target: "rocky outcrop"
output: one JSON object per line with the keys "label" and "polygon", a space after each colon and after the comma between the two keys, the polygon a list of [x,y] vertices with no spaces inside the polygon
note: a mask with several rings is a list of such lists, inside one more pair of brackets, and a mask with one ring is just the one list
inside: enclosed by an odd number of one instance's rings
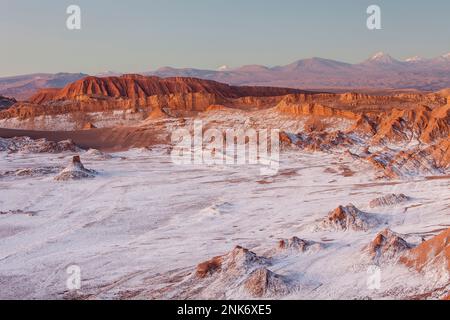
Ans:
{"label": "rocky outcrop", "polygon": [[398,234],[389,229],[385,229],[377,235],[375,239],[372,241],[368,247],[368,252],[370,256],[373,261],[379,263],[398,258],[399,255],[405,251],[410,249],[412,246],[409,244]]}
{"label": "rocky outcrop", "polygon": [[374,153],[366,158],[373,166],[383,172],[383,177],[390,178],[410,177],[418,175],[435,175],[444,174],[450,165],[450,138],[437,141],[434,143],[427,146],[419,146],[397,152],[388,149]]}
{"label": "rocky outcrop", "polygon": [[301,102],[305,95],[289,95],[282,100],[277,106],[276,108],[279,112],[295,116],[304,116],[327,117],[337,117],[346,118],[354,120],[358,119],[360,115],[351,111],[344,110],[331,107],[314,102],[306,103]]}
{"label": "rocky outcrop", "polygon": [[91,148],[83,154],[83,158],[87,158],[91,160],[108,160],[113,158],[113,156],[107,153],[101,152],[100,150],[94,149]]}
{"label": "rocky outcrop", "polygon": [[83,130],[97,129],[96,128],[96,127],[92,122],[88,122],[83,125]]}
{"label": "rocky outcrop", "polygon": [[46,89],[37,93],[26,102],[17,104],[13,109],[0,113],[0,119],[17,117],[23,119],[44,115],[62,114],[76,112],[96,112],[120,109],[134,109],[138,108],[151,109],[170,109],[175,117],[179,113],[204,111],[211,105],[218,104],[235,105],[240,107],[251,106],[266,106],[271,103],[275,104],[286,94],[304,92],[297,89],[261,87],[237,87],[217,82],[192,78],[169,78],[147,77],[139,75],[125,75],[120,77],[87,77],[70,84],[62,89]]}
{"label": "rocky outcrop", "polygon": [[303,253],[308,252],[314,252],[324,248],[324,244],[313,241],[301,239],[297,237],[293,237],[289,239],[283,239],[278,242],[278,245],[277,250],[280,251],[286,251],[286,250]]}
{"label": "rocky outcrop", "polygon": [[152,120],[163,119],[168,117],[168,114],[162,110],[162,108],[158,106],[154,106],[149,114],[147,118],[147,120]]}
{"label": "rocky outcrop", "polygon": [[4,151],[12,153],[20,152],[27,153],[58,153],[70,151],[72,152],[76,152],[80,150],[71,140],[65,140],[57,142],[49,141],[45,139],[38,139],[34,140],[28,137],[17,137],[13,138],[7,138],[9,139],[0,138],[0,151]]}
{"label": "rocky outcrop", "polygon": [[87,178],[91,178],[95,177],[96,173],[94,170],[86,169],[81,162],[80,157],[75,155],[72,159],[71,163],[54,178],[57,181],[78,180]]}
{"label": "rocky outcrop", "polygon": [[338,148],[346,148],[350,147],[354,145],[356,141],[350,136],[338,130],[333,132],[321,132],[309,134],[302,133],[297,135],[291,136],[291,140],[293,138],[296,146],[306,150],[313,151],[325,151],[332,150]]}
{"label": "rocky outcrop", "polygon": [[[131,74],[118,77],[87,77],[70,84],[60,90],[57,94],[49,96],[46,100],[39,100],[39,103],[43,103],[58,100],[76,100],[87,96],[96,97],[120,98],[133,100],[144,99],[151,96],[164,96],[176,94],[203,93],[210,94],[224,98],[238,98],[248,96],[266,97],[271,96],[279,96],[302,91],[295,89],[259,87],[243,87],[233,86],[213,81],[184,77],[165,78],[153,77],[148,77],[135,74]],[[29,99],[31,103],[36,103],[33,99]]]}
{"label": "rocky outcrop", "polygon": [[428,143],[441,138],[447,138],[450,134],[450,106],[446,105],[434,109],[424,106],[417,106],[416,108],[403,110],[395,109],[388,113],[386,117],[381,117],[376,133],[372,139],[376,143],[390,141],[407,141],[416,138],[424,142]]}
{"label": "rocky outcrop", "polygon": [[55,166],[44,166],[46,167],[28,168],[24,168],[11,171],[0,172],[0,178],[7,177],[38,177],[56,174],[57,173],[61,170],[61,167]]}
{"label": "rocky outcrop", "polygon": [[401,263],[420,272],[426,273],[429,277],[433,277],[436,281],[446,282],[450,281],[450,228],[432,238],[405,253],[400,259]]}
{"label": "rocky outcrop", "polygon": [[240,246],[236,246],[232,251],[199,264],[194,270],[190,268],[173,270],[157,276],[151,283],[157,284],[157,290],[153,289],[148,293],[131,293],[131,297],[143,297],[153,299],[226,299],[232,297],[239,297],[243,299],[266,298],[278,298],[287,295],[300,285],[295,281],[269,270],[271,259],[263,256],[259,256],[253,252]]}
{"label": "rocky outcrop", "polygon": [[326,230],[347,231],[351,230],[356,231],[366,231],[380,224],[380,221],[373,215],[362,211],[357,208],[352,204],[345,206],[340,206],[329,213],[327,217],[319,223],[317,230]]}
{"label": "rocky outcrop", "polygon": [[269,262],[266,258],[257,256],[256,254],[245,248],[238,246],[226,255],[215,257],[212,259],[199,264],[196,273],[197,277],[202,278],[212,275],[216,273],[226,272],[227,275],[235,274],[239,274],[255,267],[256,266],[265,266],[269,264]]}
{"label": "rocky outcrop", "polygon": [[59,93],[61,89],[59,88],[45,88],[47,89],[42,89],[40,90],[29,98],[28,101],[29,102],[33,104],[41,104],[50,101],[55,100]]}
{"label": "rocky outcrop", "polygon": [[277,295],[284,295],[289,293],[289,287],[284,277],[274,273],[266,268],[258,268],[250,273],[248,277],[244,280],[243,286],[248,293],[253,297],[259,298],[268,296]]}
{"label": "rocky outcrop", "polygon": [[289,292],[289,285],[286,279],[282,276],[276,274],[269,270],[270,260],[267,258],[259,256],[247,249],[237,246],[234,250],[222,256],[215,257],[212,259],[199,264],[196,269],[195,275],[196,287],[203,287],[203,290],[208,290],[215,287],[220,283],[220,287],[241,291],[246,295],[253,297],[265,297],[281,295],[285,294]]}
{"label": "rocky outcrop", "polygon": [[403,194],[389,194],[378,198],[376,198],[370,201],[369,205],[371,208],[382,207],[393,206],[397,205],[402,204],[410,200],[411,199],[407,196]]}

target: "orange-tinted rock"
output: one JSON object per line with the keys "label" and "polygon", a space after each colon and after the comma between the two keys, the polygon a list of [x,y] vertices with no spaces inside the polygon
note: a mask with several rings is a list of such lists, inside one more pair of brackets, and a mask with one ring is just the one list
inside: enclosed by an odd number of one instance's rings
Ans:
{"label": "orange-tinted rock", "polygon": [[219,257],[215,257],[212,259],[199,264],[196,270],[196,274],[199,278],[203,278],[214,273],[215,272],[220,270],[222,265],[222,257],[218,256]]}
{"label": "orange-tinted rock", "polygon": [[329,213],[327,217],[319,224],[319,229],[328,229],[344,231],[350,230],[359,231],[366,231],[370,228],[380,223],[370,214],[361,211],[352,204],[345,206],[340,206]]}
{"label": "orange-tinted rock", "polygon": [[214,289],[219,284],[222,291],[229,289],[239,290],[253,297],[266,297],[279,295],[288,293],[290,288],[288,281],[283,277],[271,271],[267,268],[270,264],[270,260],[262,256],[258,256],[253,252],[237,245],[232,251],[224,255],[215,257],[210,260],[201,263],[197,266],[194,279],[195,283],[194,287],[206,289],[211,285]]}
{"label": "orange-tinted rock", "polygon": [[277,111],[295,116],[305,116],[328,117],[339,117],[346,118],[354,120],[358,119],[360,115],[351,111],[343,110],[331,107],[326,106],[318,103],[296,103],[292,95],[289,95],[280,102],[277,106]]}
{"label": "orange-tinted rock", "polygon": [[431,272],[445,277],[450,278],[450,228],[449,228],[413,249],[404,254],[400,259],[402,263],[419,271]]}
{"label": "orange-tinted rock", "polygon": [[442,106],[433,110],[426,106],[420,105],[412,109],[403,110],[395,109],[384,117],[381,117],[376,134],[373,139],[375,143],[383,141],[402,141],[410,139],[413,134],[421,140],[428,143],[436,139],[447,138],[450,134],[450,105]]}
{"label": "orange-tinted rock", "polygon": [[29,102],[33,104],[39,104],[44,103],[48,101],[55,100],[59,93],[61,89],[59,88],[45,88],[47,89],[42,89],[28,99],[28,103]]}
{"label": "orange-tinted rock", "polygon": [[89,122],[85,123],[83,126],[83,130],[95,129],[96,127],[93,123]]}
{"label": "orange-tinted rock", "polygon": [[397,257],[401,253],[411,248],[411,246],[402,238],[400,236],[389,229],[385,229],[385,230],[379,233],[376,237],[370,244],[368,248],[369,254],[371,258],[378,261],[380,260],[391,259]]}
{"label": "orange-tinted rock", "polygon": [[228,108],[223,105],[211,105],[206,108],[206,112],[213,111],[225,111],[230,109]]}
{"label": "orange-tinted rock", "polygon": [[[47,99],[40,98],[39,103],[55,100],[76,100],[84,96],[98,97],[119,98],[135,100],[157,95],[168,95],[177,94],[200,93],[213,94],[220,97],[227,98],[237,98],[247,96],[278,96],[301,91],[296,89],[257,87],[242,87],[232,86],[218,82],[193,78],[181,77],[168,78],[150,77],[130,74],[119,77],[87,77],[70,84],[65,87],[56,94],[49,95]],[[31,102],[36,103],[31,98]]]}
{"label": "orange-tinted rock", "polygon": [[252,271],[244,282],[244,287],[249,294],[254,297],[260,298],[265,296],[280,295],[286,294],[290,291],[286,280],[281,276],[274,273],[266,268],[262,267]]}
{"label": "orange-tinted rock", "polygon": [[26,102],[20,103],[13,109],[0,113],[0,119],[17,117],[22,118],[27,118],[44,115],[64,114],[74,112],[97,112],[118,109],[132,109],[137,107],[150,109],[157,108],[163,109],[168,108],[174,110],[174,115],[178,117],[178,112],[194,112],[205,111],[209,106],[225,104],[230,105],[236,105],[240,107],[253,106],[266,106],[271,103],[275,104],[286,94],[303,92],[297,89],[280,88],[233,86],[217,82],[192,78],[184,78],[180,77],[170,78],[147,77],[139,75],[126,75],[119,77],[87,77],[72,83],[61,89],[45,89],[37,93]]}
{"label": "orange-tinted rock", "polygon": [[147,119],[153,120],[157,119],[161,119],[166,118],[168,117],[167,113],[166,113],[158,106],[156,106],[152,108],[152,110],[148,116]]}

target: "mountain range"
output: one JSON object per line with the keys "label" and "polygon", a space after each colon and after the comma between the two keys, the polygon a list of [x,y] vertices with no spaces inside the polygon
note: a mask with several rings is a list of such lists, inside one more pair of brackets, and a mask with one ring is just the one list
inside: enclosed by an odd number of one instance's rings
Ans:
{"label": "mountain range", "polygon": [[303,59],[284,66],[267,67],[260,65],[248,65],[233,69],[223,68],[219,70],[204,70],[188,68],[180,69],[165,67],[144,74],[163,77],[176,76],[186,76],[214,80],[235,85],[255,85],[300,88],[309,90],[324,89],[335,91],[341,91],[360,89],[412,89],[430,91],[436,91],[450,86],[450,53],[433,59],[426,59],[415,57],[402,61],[395,59],[388,54],[380,52],[363,62],[356,64],[351,64],[338,61],[320,58]]}
{"label": "mountain range", "polygon": [[[390,89],[401,90],[405,89],[427,91],[435,91],[450,87],[450,53],[433,59],[427,59],[415,56],[402,61],[394,58],[388,54],[380,52],[365,61],[355,64],[351,64],[334,60],[319,58],[302,59],[287,65],[271,67],[260,65],[247,65],[236,68],[231,68],[223,66],[215,70],[164,67],[153,71],[141,72],[140,74],[148,76],[169,77],[191,77],[216,81],[232,85],[245,86],[262,86],[299,88],[309,90],[345,91],[352,90],[381,90]],[[35,74],[0,78],[0,95],[11,97],[21,100],[27,99],[39,89],[48,88],[60,88],[89,75],[81,73],[59,73],[55,74]],[[100,77],[121,75],[121,73],[109,71],[95,75]]]}
{"label": "mountain range", "polygon": [[70,83],[85,77],[89,75],[81,73],[58,73],[54,74],[48,73],[38,73],[36,74],[32,74],[0,78],[0,95],[8,97],[13,97],[19,100],[27,99],[37,91],[46,88],[58,88],[63,87]]}

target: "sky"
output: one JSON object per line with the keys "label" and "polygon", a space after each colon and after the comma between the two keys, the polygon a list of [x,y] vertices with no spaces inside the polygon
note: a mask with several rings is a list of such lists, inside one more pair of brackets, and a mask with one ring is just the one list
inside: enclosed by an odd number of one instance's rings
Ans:
{"label": "sky", "polygon": [[[308,0],[123,0],[0,0],[1,15],[0,24],[0,77],[13,75],[43,72],[82,72],[92,74],[108,71],[129,72],[142,72],[156,69],[164,66],[215,69],[223,65],[234,67],[250,64],[260,64],[269,66],[284,65],[304,58],[319,57],[354,63],[360,62],[377,52],[384,51],[399,59],[418,55],[431,58],[450,52],[450,0]],[[66,26],[66,8],[73,3],[81,8],[81,30],[68,30]],[[368,30],[366,8],[373,3],[381,7],[382,30]]]}

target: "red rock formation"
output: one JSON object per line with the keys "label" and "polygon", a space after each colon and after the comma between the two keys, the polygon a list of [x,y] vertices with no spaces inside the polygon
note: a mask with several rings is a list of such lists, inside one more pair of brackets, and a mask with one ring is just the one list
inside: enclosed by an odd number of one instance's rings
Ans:
{"label": "red rock formation", "polygon": [[61,89],[57,88],[48,88],[46,89],[42,89],[40,90],[29,98],[28,101],[33,104],[39,104],[54,100],[55,100]]}
{"label": "red rock formation", "polygon": [[369,254],[373,260],[378,261],[378,262],[398,257],[399,254],[411,248],[411,246],[402,238],[396,233],[395,233],[389,229],[385,229],[385,230],[379,233],[376,237],[370,244],[368,248]]}
{"label": "red rock formation", "polygon": [[415,248],[410,250],[400,258],[400,262],[421,272],[430,272],[446,278],[450,280],[450,228],[427,241],[424,242]]}
{"label": "red rock formation", "polygon": [[85,123],[83,126],[83,130],[86,130],[95,129],[96,127],[93,123],[89,122]]}
{"label": "red rock formation", "polygon": [[360,115],[351,111],[343,110],[331,107],[316,103],[301,103],[299,104],[291,101],[296,99],[292,96],[288,96],[280,102],[277,106],[277,110],[280,112],[289,114],[295,116],[305,116],[328,117],[337,117],[346,118],[354,120],[358,119]]}
{"label": "red rock formation", "polygon": [[168,114],[163,111],[161,107],[157,106],[154,106],[152,109],[152,110],[148,116],[147,119],[152,120],[167,118],[168,116]]}
{"label": "red rock formation", "polygon": [[444,173],[450,166],[450,138],[439,140],[434,143],[427,146],[417,147],[394,153],[390,150],[381,151],[373,154],[366,158],[374,167],[382,171],[384,177],[391,178],[398,178],[404,176],[410,176],[420,174],[436,175]]}
{"label": "red rock formation", "polygon": [[223,105],[210,105],[210,107],[209,105],[205,111],[207,112],[214,111],[225,111],[231,109],[229,108],[228,108]]}
{"label": "red rock formation", "polygon": [[208,275],[212,275],[216,272],[225,271],[233,273],[243,271],[253,267],[256,265],[267,265],[268,261],[264,257],[259,257],[254,253],[247,249],[239,246],[236,246],[234,250],[223,256],[214,257],[214,258],[208,261],[201,263],[197,266],[197,270],[196,273],[198,277],[202,278]]}
{"label": "red rock formation", "polygon": [[17,117],[26,118],[43,115],[63,114],[73,112],[94,112],[118,109],[127,109],[139,107],[144,108],[167,108],[172,109],[175,116],[180,112],[193,112],[204,111],[208,106],[216,104],[236,105],[242,107],[249,106],[266,106],[277,103],[284,95],[291,93],[299,93],[303,91],[297,89],[258,87],[238,87],[212,81],[189,78],[170,78],[146,77],[138,75],[125,75],[121,77],[87,77],[70,84],[62,89],[46,89],[39,92],[29,99],[28,103],[21,103],[11,110],[0,113],[0,119]]}
{"label": "red rock formation", "polygon": [[446,105],[432,110],[426,106],[419,106],[413,109],[405,110],[395,109],[385,117],[381,117],[377,132],[372,140],[377,143],[383,141],[402,141],[409,140],[416,136],[422,141],[428,143],[441,138],[447,138],[450,134],[450,106]]}
{"label": "red rock formation", "polygon": [[358,209],[352,204],[345,206],[340,206],[334,210],[330,212],[326,218],[319,224],[318,229],[347,231],[348,230],[361,231],[365,231],[380,223],[373,216]]}
{"label": "red rock formation", "polygon": [[217,256],[210,260],[201,263],[197,266],[196,273],[197,277],[202,278],[204,278],[220,270],[222,266],[223,259],[221,256]]}
{"label": "red rock formation", "polygon": [[149,77],[131,74],[118,77],[106,77],[102,78],[94,77],[87,77],[70,84],[56,93],[49,94],[45,100],[43,93],[36,95],[34,99],[30,99],[30,103],[43,103],[58,100],[78,100],[85,96],[130,99],[134,100],[141,99],[156,95],[160,96],[176,94],[202,93],[211,94],[224,98],[238,98],[248,96],[264,97],[273,96],[281,96],[289,93],[300,92],[300,90],[283,88],[251,87],[243,87],[231,86],[218,82],[193,78],[184,78],[180,77],[170,78]]}
{"label": "red rock formation", "polygon": [[253,297],[259,297],[285,294],[289,292],[289,286],[287,280],[283,277],[272,272],[266,267],[270,264],[269,259],[257,255],[247,249],[237,246],[234,250],[222,256],[218,256],[199,264],[196,269],[195,276],[197,282],[194,287],[200,288],[203,285],[197,281],[203,282],[204,289],[211,285],[211,281],[219,283],[221,288],[231,288],[242,289],[248,294]]}
{"label": "red rock formation", "polygon": [[253,297],[262,298],[260,297],[269,296],[274,294],[281,295],[289,293],[289,288],[285,279],[281,276],[274,273],[266,268],[259,268],[251,272],[251,273],[244,282],[244,287],[249,294]]}

